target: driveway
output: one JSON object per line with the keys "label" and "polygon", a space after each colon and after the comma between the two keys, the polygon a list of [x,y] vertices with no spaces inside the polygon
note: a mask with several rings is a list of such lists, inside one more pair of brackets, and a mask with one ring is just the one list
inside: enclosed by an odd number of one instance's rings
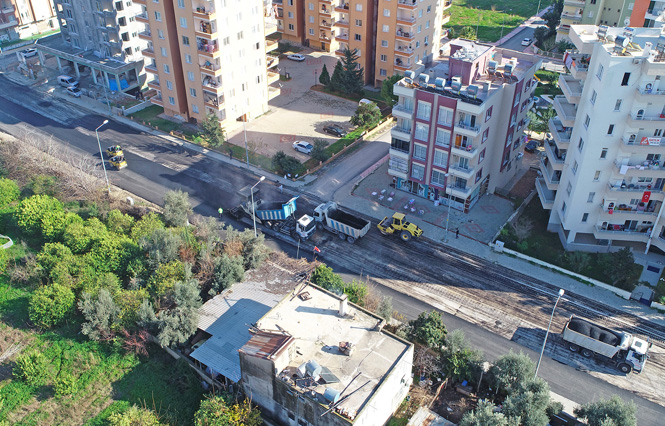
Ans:
{"label": "driveway", "polygon": [[[322,131],[323,126],[329,123],[336,123],[348,130],[350,126],[349,120],[358,105],[354,102],[326,94],[310,90],[311,86],[317,83],[324,63],[331,75],[338,58],[328,54],[304,50],[300,52],[308,58],[301,63],[281,58],[278,67],[281,74],[290,73],[291,80],[278,82],[281,86],[281,94],[269,102],[271,110],[262,116],[246,124],[248,145],[258,153],[270,156],[281,150],[303,161],[307,160],[309,156],[293,150],[292,143],[296,140],[304,140],[312,143],[313,139],[320,138],[329,144],[339,139]],[[244,146],[243,126],[237,126],[233,129],[227,129],[230,142],[240,146]]]}

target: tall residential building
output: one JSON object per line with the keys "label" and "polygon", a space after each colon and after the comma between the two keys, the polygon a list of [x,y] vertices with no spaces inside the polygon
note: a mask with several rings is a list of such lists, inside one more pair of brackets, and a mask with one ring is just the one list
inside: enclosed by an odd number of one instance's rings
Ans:
{"label": "tall residential building", "polygon": [[285,40],[297,43],[327,52],[334,52],[341,58],[345,49],[356,50],[359,57],[359,64],[365,71],[366,84],[380,85],[385,78],[394,74],[403,74],[408,70],[420,71],[438,55],[443,24],[449,20],[449,14],[445,11],[451,7],[451,1],[423,0],[380,0],[376,1],[360,0],[282,0],[277,4],[279,28]]}
{"label": "tall residential building", "polygon": [[665,37],[657,28],[614,28],[580,25],[571,28],[570,37],[576,49],[566,55],[565,60],[570,73],[560,75],[559,84],[564,94],[555,98],[554,105],[557,115],[549,124],[553,139],[545,145],[546,156],[540,164],[543,177],[538,179],[536,186],[543,207],[551,210],[547,229],[557,233],[566,248],[593,251],[607,251],[613,246],[629,245],[646,251],[651,245],[665,250],[665,220],[662,216],[665,180],[665,145],[661,139],[665,130],[665,48]]}
{"label": "tall residential building", "polygon": [[[569,39],[569,32],[572,25],[596,25],[623,26],[634,25],[632,19],[639,20],[636,15],[635,19],[632,16],[636,3],[645,0],[564,0],[564,6],[562,11],[560,24],[557,30],[556,41]],[[641,22],[636,25],[642,26]],[[644,18],[644,14],[642,14],[642,21]]]}
{"label": "tall residential building", "polygon": [[149,81],[149,87],[157,91],[159,96],[152,98],[153,103],[163,106],[166,114],[193,122],[201,121],[209,114],[215,115],[224,125],[225,121],[246,120],[264,113],[268,110],[268,101],[279,94],[279,88],[268,85],[279,80],[279,73],[274,69],[278,63],[277,56],[268,55],[268,51],[277,49],[277,42],[266,42],[266,36],[277,31],[277,17],[271,2],[266,3],[261,0],[186,0],[168,1],[134,0],[144,8],[135,19],[146,24],[146,29],[140,36],[148,42],[143,54],[146,58],[146,71],[153,76]]}
{"label": "tall residential building", "polygon": [[394,85],[394,94],[400,98],[392,110],[397,123],[393,129],[388,172],[394,177],[396,188],[433,201],[447,203],[449,197],[453,207],[468,212],[483,194],[504,186],[515,176],[523,142],[523,132],[528,125],[527,112],[533,104],[535,84],[534,73],[540,66],[541,60],[531,55],[464,40],[450,41],[450,53],[448,58],[431,66],[428,72],[417,75],[411,73]]}
{"label": "tall residential building", "polygon": [[635,0],[629,24],[632,27],[662,27],[665,23],[665,0]]}
{"label": "tall residential building", "polygon": [[57,28],[57,23],[54,5],[52,0],[0,0],[0,42],[15,40],[28,37]]}

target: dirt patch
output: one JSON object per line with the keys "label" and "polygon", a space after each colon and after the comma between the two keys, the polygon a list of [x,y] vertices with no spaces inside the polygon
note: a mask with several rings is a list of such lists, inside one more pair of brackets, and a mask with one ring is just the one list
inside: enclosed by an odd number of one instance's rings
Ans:
{"label": "dirt patch", "polygon": [[435,412],[453,423],[458,424],[466,412],[475,408],[477,404],[477,398],[466,396],[457,392],[453,386],[448,386],[440,392],[438,399],[432,404],[431,410]]}
{"label": "dirt patch", "polygon": [[538,176],[537,171],[533,169],[529,169],[522,177],[513,187],[508,194],[509,198],[520,198],[524,199],[534,190],[535,186],[535,181]]}

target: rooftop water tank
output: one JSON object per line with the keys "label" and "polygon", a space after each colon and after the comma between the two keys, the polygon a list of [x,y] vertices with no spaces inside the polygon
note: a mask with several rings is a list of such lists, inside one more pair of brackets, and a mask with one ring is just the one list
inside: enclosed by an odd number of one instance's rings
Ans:
{"label": "rooftop water tank", "polygon": [[340,393],[339,391],[329,387],[324,390],[324,394],[323,395],[326,400],[334,404],[335,403],[340,399]]}

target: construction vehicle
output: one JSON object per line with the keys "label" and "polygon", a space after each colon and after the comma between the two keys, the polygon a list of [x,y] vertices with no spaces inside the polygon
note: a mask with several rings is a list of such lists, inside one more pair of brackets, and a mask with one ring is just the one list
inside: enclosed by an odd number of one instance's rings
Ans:
{"label": "construction vehicle", "polygon": [[111,158],[116,156],[120,156],[124,155],[124,153],[120,145],[115,145],[107,148],[106,151],[108,158]]}
{"label": "construction vehicle", "polygon": [[109,161],[112,167],[116,168],[118,170],[127,167],[127,163],[123,155],[118,155],[113,157],[109,160]]}
{"label": "construction vehicle", "polygon": [[283,202],[267,202],[261,199],[258,188],[254,188],[252,198],[252,193],[251,186],[248,185],[237,192],[241,199],[241,204],[229,210],[229,214],[239,220],[244,214],[250,218],[254,217],[257,223],[294,238],[308,239],[316,230],[314,219],[308,215],[303,215],[299,219],[295,220],[296,204],[297,196]]}
{"label": "construction vehicle", "polygon": [[423,235],[423,230],[416,225],[407,221],[406,220],[406,216],[402,213],[395,212],[391,218],[386,216],[377,226],[380,231],[383,235],[398,235],[402,241],[408,241],[412,238],[417,238]]}
{"label": "construction vehicle", "polygon": [[649,339],[645,340],[636,337],[628,333],[611,330],[575,316],[571,316],[565,325],[562,334],[563,340],[568,343],[568,348],[573,352],[579,352],[584,356],[589,358],[597,354],[615,361],[618,369],[624,373],[641,373],[648,358],[648,353],[652,344]]}
{"label": "construction vehicle", "polygon": [[357,240],[365,235],[370,230],[371,222],[341,210],[335,202],[330,201],[321,204],[315,208],[313,215],[317,228],[326,230],[338,236],[342,239],[352,244]]}

